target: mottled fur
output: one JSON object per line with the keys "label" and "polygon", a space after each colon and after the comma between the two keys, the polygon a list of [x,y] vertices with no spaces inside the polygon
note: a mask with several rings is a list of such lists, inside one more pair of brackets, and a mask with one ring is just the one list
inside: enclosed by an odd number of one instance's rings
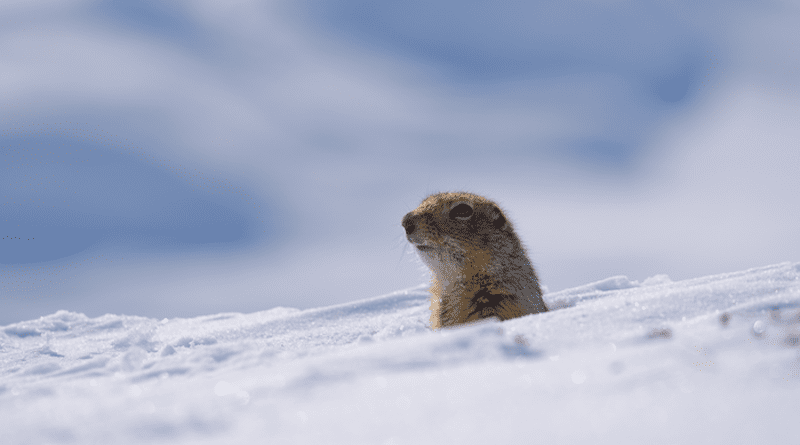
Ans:
{"label": "mottled fur", "polygon": [[433,329],[462,324],[493,317],[503,320],[547,311],[536,274],[512,225],[495,202],[480,196],[463,192],[431,194],[414,210],[405,215],[402,221],[408,239],[415,247],[420,257],[433,272],[430,325]]}

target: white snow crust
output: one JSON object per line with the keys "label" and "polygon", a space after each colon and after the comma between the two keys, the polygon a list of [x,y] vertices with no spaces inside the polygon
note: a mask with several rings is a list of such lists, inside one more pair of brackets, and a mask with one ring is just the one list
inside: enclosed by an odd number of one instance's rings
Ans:
{"label": "white snow crust", "polygon": [[495,321],[433,332],[427,326],[429,311],[427,285],[349,304],[306,310],[280,307],[252,314],[224,313],[188,319],[159,320],[127,315],[106,315],[95,318],[66,311],[0,328],[0,443],[6,444],[272,444],[409,444],[634,443],[638,444],[755,443],[800,443],[800,262],[783,264],[677,282],[662,275],[639,282],[619,276],[544,296],[552,311],[503,322]]}

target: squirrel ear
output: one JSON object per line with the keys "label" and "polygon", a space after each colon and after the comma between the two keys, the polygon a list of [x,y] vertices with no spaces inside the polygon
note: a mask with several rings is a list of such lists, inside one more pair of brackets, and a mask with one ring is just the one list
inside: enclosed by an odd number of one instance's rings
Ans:
{"label": "squirrel ear", "polygon": [[496,229],[500,229],[506,224],[506,220],[501,211],[497,208],[493,207],[491,212],[493,220],[493,225]]}

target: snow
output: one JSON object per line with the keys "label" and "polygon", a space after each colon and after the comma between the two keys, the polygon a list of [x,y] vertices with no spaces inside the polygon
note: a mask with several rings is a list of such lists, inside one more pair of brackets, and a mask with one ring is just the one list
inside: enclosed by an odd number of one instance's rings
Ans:
{"label": "snow", "polygon": [[0,327],[0,442],[12,444],[74,443],[79,444],[167,443],[172,444],[272,443],[379,444],[476,443],[797,443],[800,391],[800,262],[783,264],[677,282],[661,274],[640,282],[619,276],[544,296],[552,311],[503,322],[489,322],[433,332],[426,325],[429,316],[426,285],[353,303],[307,310],[280,307],[250,314],[224,313],[188,319],[159,319],[113,314],[94,318],[68,311]]}

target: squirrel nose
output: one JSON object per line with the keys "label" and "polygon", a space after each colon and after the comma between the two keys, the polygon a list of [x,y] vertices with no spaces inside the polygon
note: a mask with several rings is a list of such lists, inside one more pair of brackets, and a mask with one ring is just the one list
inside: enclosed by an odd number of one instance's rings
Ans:
{"label": "squirrel nose", "polygon": [[413,220],[414,219],[412,213],[409,213],[404,216],[402,221],[402,225],[404,228],[407,235],[411,235],[415,230],[416,229],[416,225]]}

